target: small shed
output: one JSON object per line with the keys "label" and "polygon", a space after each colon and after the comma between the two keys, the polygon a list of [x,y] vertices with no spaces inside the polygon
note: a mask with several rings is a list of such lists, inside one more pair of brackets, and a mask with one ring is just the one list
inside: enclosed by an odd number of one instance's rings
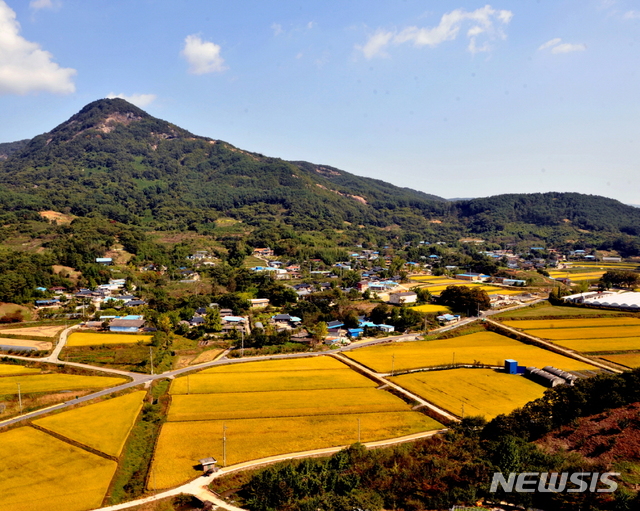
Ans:
{"label": "small shed", "polygon": [[504,364],[504,369],[507,374],[516,374],[518,373],[517,368],[518,368],[518,364],[516,360],[510,359],[505,359]]}
{"label": "small shed", "polygon": [[200,458],[199,463],[202,468],[204,475],[206,475],[216,471],[216,469],[215,464],[218,463],[216,459],[212,457],[208,457],[208,458],[201,459]]}

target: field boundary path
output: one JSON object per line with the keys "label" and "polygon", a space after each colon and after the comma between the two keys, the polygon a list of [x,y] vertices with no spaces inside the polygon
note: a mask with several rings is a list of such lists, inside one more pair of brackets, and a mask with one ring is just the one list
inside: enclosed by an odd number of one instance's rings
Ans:
{"label": "field boundary path", "polygon": [[[208,501],[218,507],[231,511],[243,511],[245,510],[226,502],[213,492],[208,489],[208,485],[215,479],[234,472],[253,469],[286,460],[319,456],[331,455],[350,446],[345,445],[333,447],[272,456],[242,463],[222,468],[210,475],[197,478],[190,482],[173,489],[167,490],[148,497],[116,505],[98,508],[99,511],[117,511],[166,498],[183,494],[193,495],[203,502]],[[365,447],[372,448],[389,446],[424,438],[428,438],[446,431],[446,429],[441,429],[417,433],[385,440],[362,443]]]}

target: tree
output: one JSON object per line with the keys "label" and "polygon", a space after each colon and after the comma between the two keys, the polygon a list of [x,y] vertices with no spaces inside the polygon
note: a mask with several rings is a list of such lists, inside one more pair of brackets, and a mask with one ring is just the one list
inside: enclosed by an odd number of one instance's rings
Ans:
{"label": "tree", "polygon": [[482,310],[488,310],[491,306],[490,299],[486,291],[478,287],[460,286],[456,286],[450,285],[440,294],[439,303],[448,307],[457,312],[465,312],[469,314]]}
{"label": "tree", "polygon": [[387,320],[389,313],[389,309],[388,305],[381,303],[372,310],[370,314],[370,320],[375,324],[384,324]]}
{"label": "tree", "polygon": [[218,332],[222,330],[222,323],[220,313],[217,307],[206,308],[206,314],[204,320],[205,320],[204,325],[205,331],[210,332]]}
{"label": "tree", "polygon": [[322,343],[325,339],[328,334],[328,326],[326,322],[320,320],[316,325],[314,332],[314,338],[317,342]]}

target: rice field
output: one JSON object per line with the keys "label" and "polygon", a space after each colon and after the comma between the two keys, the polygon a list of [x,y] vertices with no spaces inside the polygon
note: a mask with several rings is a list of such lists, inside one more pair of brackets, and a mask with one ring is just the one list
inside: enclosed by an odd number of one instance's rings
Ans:
{"label": "rice field", "polygon": [[0,395],[10,395],[17,394],[19,382],[22,394],[44,392],[54,392],[66,390],[95,389],[105,388],[115,386],[126,382],[126,379],[117,377],[87,376],[63,374],[32,374],[34,375],[16,376],[9,376],[0,378]]}
{"label": "rice field", "polygon": [[117,463],[92,454],[30,427],[20,427],[0,434],[0,508],[4,511],[82,511],[100,507],[117,467]]}
{"label": "rice field", "polygon": [[601,358],[621,365],[627,367],[631,369],[635,368],[640,367],[640,353],[632,353],[628,354],[607,355],[599,357]]}
{"label": "rice field", "polygon": [[586,339],[554,340],[555,344],[580,352],[588,353],[599,352],[632,351],[640,349],[640,337],[606,338],[598,338]]}
{"label": "rice field", "polygon": [[393,370],[398,371],[458,363],[472,364],[478,362],[489,365],[503,366],[505,359],[515,359],[522,365],[541,367],[551,365],[566,370],[594,369],[590,365],[549,351],[532,345],[528,345],[493,332],[485,331],[448,339],[394,343],[358,349],[344,354],[348,357],[378,372],[389,373]]}
{"label": "rice field", "polygon": [[503,323],[513,328],[517,328],[523,330],[551,329],[556,328],[560,329],[565,328],[578,328],[601,327],[608,326],[612,327],[629,326],[640,326],[640,318],[625,316],[620,317],[594,318],[559,319],[537,320],[526,320],[504,321]]}
{"label": "rice field", "polygon": [[335,414],[349,414],[377,412],[406,411],[408,406],[400,399],[385,391],[372,388],[349,388],[345,389],[327,389],[304,391],[299,390],[244,393],[173,395],[167,421],[197,421],[206,420],[304,416]]}
{"label": "rice field", "polygon": [[108,344],[134,344],[140,342],[147,344],[151,341],[152,335],[140,334],[128,334],[106,333],[84,332],[74,332],[68,337],[67,346],[71,347],[90,346]]}
{"label": "rice field", "polygon": [[418,306],[410,307],[411,310],[417,311],[423,313],[451,313],[450,308],[445,306],[434,304],[424,304]]}
{"label": "rice field", "polygon": [[319,356],[315,357],[306,357],[244,362],[227,364],[203,370],[199,374],[239,373],[277,371],[275,372],[286,371],[330,370],[343,369],[349,369],[346,365],[339,361],[329,356]]}
{"label": "rice field", "polygon": [[238,372],[200,373],[177,378],[171,383],[170,394],[198,394],[221,393],[255,392],[298,389],[299,390],[357,388],[376,387],[375,383],[367,378],[345,367],[344,369],[325,369],[315,370],[251,372],[243,373]]}
{"label": "rice field", "polygon": [[250,419],[189,422],[168,422],[163,425],[154,457],[149,485],[151,489],[161,489],[176,486],[198,476],[202,473],[194,468],[199,459],[212,456],[222,465],[223,459],[222,438],[225,425],[226,445],[226,464],[230,465],[275,455],[338,446],[349,445],[358,441],[358,428],[360,424],[360,438],[363,443],[443,428],[438,422],[418,412],[406,411],[400,412],[372,413],[294,417],[285,417],[273,419]]}
{"label": "rice field", "polygon": [[57,414],[34,421],[39,426],[87,446],[112,456],[119,456],[136,419],[142,407],[142,401],[147,391],[137,391],[125,395]]}
{"label": "rice field", "polygon": [[454,414],[467,416],[480,415],[490,420],[500,414],[506,414],[543,395],[545,388],[519,375],[512,375],[489,369],[462,369],[421,372],[392,377],[391,380],[414,393]]}
{"label": "rice field", "polygon": [[21,365],[7,364],[0,364],[0,376],[8,376],[22,374],[39,374],[41,369],[33,368],[28,368]]}
{"label": "rice field", "polygon": [[590,339],[622,337],[640,337],[640,325],[636,326],[620,326],[580,328],[562,328],[540,329],[530,330],[531,335],[546,339],[555,340]]}

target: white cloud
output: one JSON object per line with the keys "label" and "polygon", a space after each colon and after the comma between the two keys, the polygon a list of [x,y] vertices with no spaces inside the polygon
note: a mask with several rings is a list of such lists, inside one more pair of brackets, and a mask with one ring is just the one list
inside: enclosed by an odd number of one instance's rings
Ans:
{"label": "white cloud", "polygon": [[538,49],[539,51],[544,50],[551,48],[551,53],[555,54],[575,52],[576,51],[583,51],[587,48],[586,44],[581,43],[577,44],[569,43],[562,43],[562,38],[554,38],[541,45]]}
{"label": "white cloud", "polygon": [[393,36],[393,33],[381,30],[378,30],[373,36],[372,35],[363,47],[357,46],[364,54],[365,58],[370,59],[376,56],[388,56],[384,50]]}
{"label": "white cloud", "polygon": [[560,43],[561,42],[561,38],[554,38],[541,45],[538,49],[540,51],[556,45]]}
{"label": "white cloud", "polygon": [[581,43],[579,44],[564,43],[556,46],[552,48],[551,52],[554,54],[564,53],[568,53],[578,51],[583,51],[587,48],[586,44]]}
{"label": "white cloud", "polygon": [[204,41],[197,35],[193,34],[185,37],[185,45],[181,53],[190,65],[189,72],[197,75],[215,72],[222,72],[228,68],[224,65],[224,59],[220,56],[221,47],[213,42]]}
{"label": "white cloud", "polygon": [[56,8],[60,6],[60,2],[51,0],[30,0],[29,7],[34,10],[48,9],[52,9]]}
{"label": "white cloud", "polygon": [[0,94],[24,94],[41,91],[64,94],[75,92],[75,85],[72,78],[76,73],[76,69],[62,68],[56,63],[52,61],[52,54],[42,49],[39,44],[24,39],[20,34],[20,26],[16,19],[16,14],[4,1],[0,0]]}
{"label": "white cloud", "polygon": [[124,99],[129,102],[141,108],[142,108],[150,104],[156,99],[157,99],[157,95],[153,94],[138,94],[126,95],[121,93],[117,94],[112,92],[107,95],[107,99],[119,98]]}
{"label": "white cloud", "polygon": [[[469,41],[468,50],[472,53],[491,50],[490,40],[505,39],[506,36],[502,29],[502,25],[507,25],[511,20],[514,14],[510,11],[493,9],[489,4],[472,12],[459,8],[442,16],[438,25],[430,28],[407,27],[395,33],[380,29],[362,46],[355,47],[362,51],[367,59],[386,55],[385,49],[390,44],[412,43],[416,47],[428,46],[435,47],[444,42],[456,39],[463,24],[471,23],[472,27],[468,30],[466,35]],[[481,35],[486,39],[482,45],[478,45],[478,39]]]}
{"label": "white cloud", "polygon": [[273,23],[271,26],[271,28],[274,32],[274,36],[276,36],[276,37],[280,35],[284,32],[282,27],[283,26],[277,23]]}
{"label": "white cloud", "polygon": [[627,11],[623,16],[624,19],[640,19],[640,11],[635,11],[631,10],[633,11]]}
{"label": "white cloud", "polygon": [[313,28],[316,24],[316,22],[312,21],[311,21],[307,23],[307,29],[309,29],[309,30]]}

